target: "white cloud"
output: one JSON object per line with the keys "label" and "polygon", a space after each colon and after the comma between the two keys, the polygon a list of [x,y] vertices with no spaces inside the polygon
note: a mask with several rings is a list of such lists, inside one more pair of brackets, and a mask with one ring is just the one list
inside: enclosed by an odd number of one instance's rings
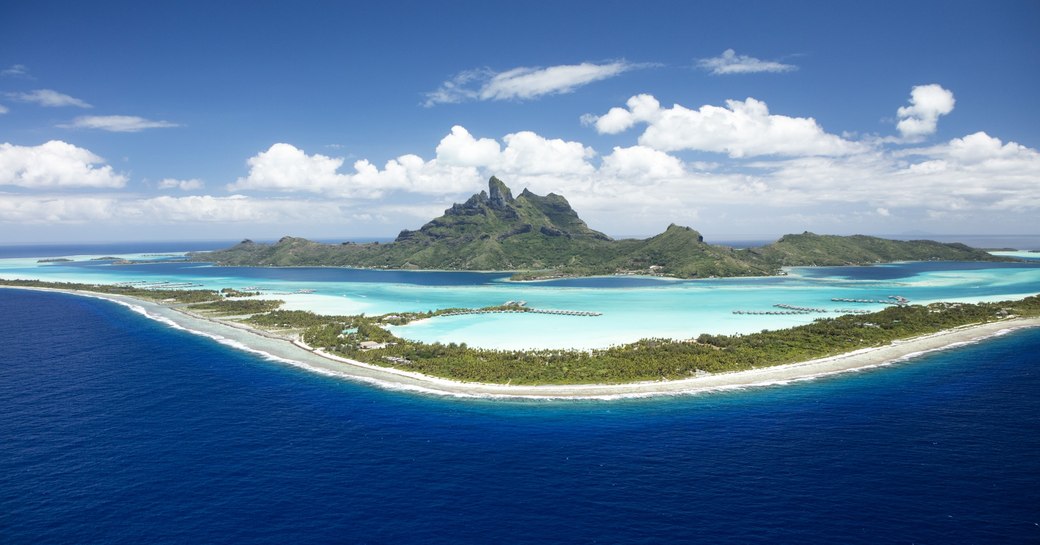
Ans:
{"label": "white cloud", "polygon": [[449,80],[443,82],[439,88],[426,94],[426,99],[424,106],[429,107],[439,104],[453,104],[478,99],[480,95],[480,87],[473,84],[484,84],[496,74],[488,68],[462,71]]}
{"label": "white cloud", "polygon": [[586,63],[575,65],[563,65],[544,68],[516,68],[497,74],[481,89],[480,98],[484,100],[529,99],[548,94],[564,93],[571,92],[577,87],[616,76],[632,68],[630,64],[623,62],[615,62],[601,65]]}
{"label": "white cloud", "polygon": [[[290,144],[277,143],[247,161],[250,168],[248,175],[227,186],[230,191],[249,190],[290,192],[300,191],[326,194],[341,197],[378,198],[388,191],[398,190],[433,194],[455,192],[476,187],[477,171],[473,166],[442,164],[436,160],[426,161],[416,155],[408,154],[389,160],[381,170],[366,159],[354,162],[354,173],[339,173],[345,159],[316,154],[310,155]],[[456,137],[463,140],[468,134],[464,129]]]}
{"label": "white cloud", "polygon": [[489,166],[508,174],[512,173],[528,175],[561,174],[579,175],[592,173],[595,169],[587,160],[595,156],[595,151],[579,142],[545,138],[531,131],[523,131],[506,135],[503,139],[506,145],[498,162]]}
{"label": "white cloud", "polygon": [[0,115],[5,114],[9,112],[9,109],[6,107],[2,105],[0,105]]}
{"label": "white cloud", "polygon": [[19,64],[15,64],[1,71],[0,72],[0,77],[10,77],[26,79],[34,79],[28,71],[28,69],[25,65]]}
{"label": "white cloud", "polygon": [[564,173],[569,172],[587,172],[593,168],[585,160],[595,155],[594,151],[578,142],[570,142],[559,139],[548,139],[529,131],[507,134],[503,139],[506,145],[504,149],[496,140],[488,138],[475,139],[464,127],[454,126],[450,134],[444,137],[436,149],[437,161],[444,165],[477,167],[503,173],[526,174]]}
{"label": "white cloud", "polygon": [[278,224],[286,222],[339,222],[346,214],[346,209],[340,205],[324,201],[258,199],[237,195],[219,197],[204,195],[200,196],[137,198],[107,195],[95,196],[39,195],[35,196],[0,194],[0,223],[31,224],[64,224],[100,223],[142,225],[200,223]]}
{"label": "white cloud", "polygon": [[825,132],[814,119],[772,115],[764,102],[751,98],[744,101],[728,100],[725,107],[705,105],[694,111],[677,104],[664,109],[652,95],[638,95],[628,99],[627,108],[612,108],[606,115],[595,118],[585,117],[586,122],[593,122],[600,133],[614,134],[624,131],[638,123],[647,123],[647,128],[639,139],[639,144],[663,151],[692,150],[725,153],[734,158],[763,155],[809,156],[813,155],[836,156],[858,152],[864,149],[862,145]]}
{"label": "white cloud", "polygon": [[682,177],[685,173],[685,169],[681,160],[666,153],[639,145],[626,148],[615,147],[612,153],[604,157],[599,172],[615,178],[637,181],[676,178]]}
{"label": "white cloud", "polygon": [[1004,143],[999,139],[980,131],[962,138],[951,139],[945,146],[931,147],[930,152],[935,155],[945,156],[965,165],[984,165],[989,168],[998,169],[1005,169],[1010,166],[1016,169],[1031,165],[1036,165],[1040,160],[1040,155],[1034,150],[1013,142]]}
{"label": "white cloud", "polygon": [[910,105],[898,108],[897,115],[899,119],[897,127],[903,138],[909,141],[920,141],[924,137],[936,132],[938,117],[948,114],[954,109],[955,101],[953,93],[937,84],[914,86],[911,92]]}
{"label": "white cloud", "polygon": [[91,152],[62,141],[53,140],[38,146],[18,146],[7,143],[0,144],[0,185],[7,185],[30,188],[78,187],[113,188],[123,187],[127,181],[125,176],[115,173],[110,165],[99,165],[105,161]]}
{"label": "white cloud", "polygon": [[304,151],[285,143],[275,143],[267,150],[247,160],[250,169],[248,175],[228,186],[228,190],[233,191],[252,189],[256,190],[281,191],[338,192],[339,186],[346,183],[345,177],[337,172],[344,160],[340,158],[333,158],[318,154],[308,156]]}
{"label": "white cloud", "polygon": [[797,70],[797,66],[773,61],[767,61],[744,55],[739,55],[732,49],[728,49],[717,57],[700,59],[697,65],[715,75],[738,74],[769,72],[773,73],[786,72]]}
{"label": "white cloud", "polygon": [[201,180],[197,179],[180,180],[171,178],[167,178],[160,181],[158,184],[158,189],[179,189],[183,191],[190,191],[200,189],[205,185]]}
{"label": "white cloud", "polygon": [[474,100],[527,100],[553,94],[569,93],[582,86],[619,75],[627,71],[643,66],[622,61],[602,64],[586,63],[545,67],[519,67],[497,73],[488,69],[469,70],[461,72],[435,90],[426,94],[425,107],[446,103],[456,103]]}
{"label": "white cloud", "polygon": [[181,126],[173,122],[149,120],[138,116],[111,115],[107,116],[84,116],[78,117],[70,124],[57,125],[62,128],[69,128],[78,129],[82,128],[103,130],[111,132],[138,132],[144,129],[177,127]]}
{"label": "white cloud", "polygon": [[755,164],[763,173],[763,179],[769,188],[768,198],[777,206],[790,206],[794,204],[830,204],[863,203],[888,209],[924,209],[953,211],[1040,210],[1040,152],[1012,142],[1006,143],[980,132],[928,148],[895,152],[878,151],[840,158],[811,157]]}
{"label": "white cloud", "polygon": [[632,96],[626,103],[627,108],[615,107],[610,109],[607,114],[599,117],[587,114],[581,119],[585,125],[594,125],[598,132],[602,134],[616,134],[627,130],[639,122],[649,122],[660,117],[660,104],[655,97],[646,94]]}
{"label": "white cloud", "polygon": [[40,89],[29,92],[11,93],[5,94],[11,99],[20,102],[34,103],[46,107],[60,107],[73,106],[81,108],[91,108],[91,105],[80,99],[48,89]]}
{"label": "white cloud", "polygon": [[315,154],[311,155],[287,143],[278,143],[248,160],[249,173],[227,187],[232,191],[311,192],[346,198],[378,199],[391,191],[444,195],[479,190],[490,174],[528,180],[548,176],[543,182],[593,174],[596,169],[589,161],[595,156],[595,151],[578,142],[546,138],[529,131],[507,134],[502,140],[504,145],[491,138],[474,138],[463,126],[454,126],[436,147],[436,157],[428,161],[415,154],[406,154],[388,161],[380,168],[365,158],[353,163],[353,172],[343,172],[344,159]]}
{"label": "white cloud", "polygon": [[436,149],[436,154],[439,160],[448,164],[462,166],[473,166],[477,167],[495,164],[501,154],[501,147],[497,141],[487,138],[475,139],[463,126],[452,126],[451,133],[442,139]]}
{"label": "white cloud", "polygon": [[460,166],[444,164],[437,160],[424,161],[421,157],[413,154],[407,154],[386,162],[381,170],[367,160],[356,161],[354,165],[355,171],[349,178],[359,194],[377,198],[387,191],[401,191],[428,194],[447,194],[473,190],[481,186],[480,177],[476,168],[469,166]]}

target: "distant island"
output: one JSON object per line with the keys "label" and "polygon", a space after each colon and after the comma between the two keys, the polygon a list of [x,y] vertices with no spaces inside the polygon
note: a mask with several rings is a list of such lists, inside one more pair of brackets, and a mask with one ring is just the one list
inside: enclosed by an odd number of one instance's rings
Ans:
{"label": "distant island", "polygon": [[1005,261],[1009,260],[959,243],[941,243],[929,240],[897,241],[862,235],[846,236],[818,235],[813,233],[789,234],[764,247],[740,249],[706,243],[700,233],[690,228],[671,224],[662,234],[646,239],[614,239],[587,226],[564,197],[553,193],[541,197],[525,189],[516,198],[502,180],[492,176],[487,191],[481,191],[414,231],[404,229],[392,243],[357,243],[325,244],[288,236],[271,245],[246,240],[227,249],[189,254],[189,259],[230,266],[329,266],[392,269],[489,271],[515,271],[514,280],[625,274],[696,278],[779,275],[782,267],[862,265],[900,261]]}

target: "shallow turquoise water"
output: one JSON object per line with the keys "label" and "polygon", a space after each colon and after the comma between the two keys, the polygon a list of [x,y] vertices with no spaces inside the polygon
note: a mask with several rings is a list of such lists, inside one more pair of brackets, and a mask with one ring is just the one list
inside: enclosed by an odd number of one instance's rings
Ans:
{"label": "shallow turquoise water", "polygon": [[[879,310],[886,305],[834,302],[832,298],[885,300],[896,294],[918,304],[942,300],[971,302],[1013,299],[1040,293],[1040,261],[1021,263],[905,263],[860,267],[796,268],[781,277],[681,281],[645,278],[622,277],[523,283],[507,282],[505,274],[473,273],[377,271],[327,268],[224,268],[192,263],[160,263],[145,265],[122,265],[90,259],[98,256],[76,255],[71,263],[38,263],[36,258],[0,258],[0,278],[36,278],[45,280],[108,283],[135,281],[195,283],[211,289],[255,287],[286,302],[286,308],[311,310],[327,314],[377,314],[456,307],[481,307],[522,300],[532,308],[599,312],[601,316],[587,317],[522,314],[471,315],[430,319],[394,329],[402,337],[429,342],[460,342],[487,348],[593,348],[625,343],[648,337],[689,338],[703,333],[722,334],[745,333],[804,324],[821,317],[838,315],[840,309]],[[733,310],[770,311],[778,304],[827,309],[827,313],[779,316],[734,314]]]}

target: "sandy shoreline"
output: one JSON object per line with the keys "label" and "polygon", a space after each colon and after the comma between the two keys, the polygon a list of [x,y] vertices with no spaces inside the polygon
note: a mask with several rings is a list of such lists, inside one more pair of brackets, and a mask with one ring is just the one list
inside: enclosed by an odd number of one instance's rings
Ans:
{"label": "sandy shoreline", "polygon": [[1040,318],[1021,318],[961,327],[830,357],[785,365],[678,380],[612,384],[549,385],[534,386],[461,382],[390,368],[376,366],[323,353],[305,345],[242,325],[219,321],[149,301],[118,295],[68,290],[0,286],[12,289],[36,289],[104,299],[124,305],[152,319],[205,336],[227,345],[258,354],[270,359],[326,375],[362,381],[386,388],[460,397],[605,399],[685,394],[779,384],[877,367],[925,353],[978,341],[1016,329],[1040,326]]}

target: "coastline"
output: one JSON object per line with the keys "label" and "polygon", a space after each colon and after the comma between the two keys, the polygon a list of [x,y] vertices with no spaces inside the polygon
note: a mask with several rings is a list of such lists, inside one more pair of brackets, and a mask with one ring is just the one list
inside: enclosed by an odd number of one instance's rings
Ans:
{"label": "coastline", "polygon": [[147,317],[172,327],[207,337],[226,345],[320,374],[364,382],[388,389],[457,397],[553,399],[609,399],[689,394],[782,384],[883,366],[932,352],[976,342],[1014,330],[1040,326],[1040,318],[1018,318],[959,327],[908,339],[894,341],[890,344],[807,361],[742,371],[723,373],[672,381],[658,381],[615,384],[539,385],[518,385],[463,382],[359,362],[315,350],[302,343],[240,324],[218,320],[154,302],[127,296],[61,289],[0,286],[6,289],[22,289],[56,292],[107,300],[127,307]]}

